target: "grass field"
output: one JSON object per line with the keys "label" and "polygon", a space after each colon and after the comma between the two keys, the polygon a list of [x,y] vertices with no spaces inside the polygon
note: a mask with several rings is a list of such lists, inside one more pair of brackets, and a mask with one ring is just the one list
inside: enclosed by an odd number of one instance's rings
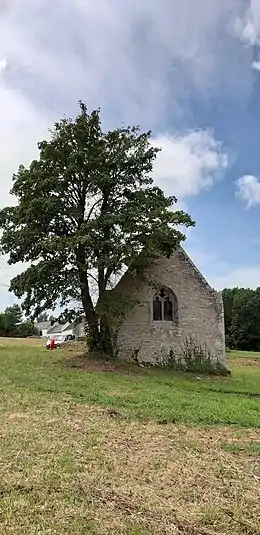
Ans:
{"label": "grass field", "polygon": [[112,368],[95,366],[91,362],[82,369],[73,367],[65,358],[73,354],[62,350],[46,352],[39,341],[31,340],[25,341],[0,339],[1,438],[0,445],[0,533],[23,535],[82,535],[167,535],[176,534],[189,535],[260,534],[260,354],[230,353],[229,361],[232,376],[225,378],[205,378],[177,373],[126,366]]}

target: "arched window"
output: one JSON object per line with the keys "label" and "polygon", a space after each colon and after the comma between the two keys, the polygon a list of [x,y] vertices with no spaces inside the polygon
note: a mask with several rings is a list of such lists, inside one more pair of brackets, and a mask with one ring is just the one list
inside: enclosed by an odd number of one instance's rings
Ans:
{"label": "arched window", "polygon": [[153,321],[173,321],[177,326],[178,322],[178,312],[177,299],[175,295],[172,295],[162,288],[159,292],[154,295],[153,302]]}

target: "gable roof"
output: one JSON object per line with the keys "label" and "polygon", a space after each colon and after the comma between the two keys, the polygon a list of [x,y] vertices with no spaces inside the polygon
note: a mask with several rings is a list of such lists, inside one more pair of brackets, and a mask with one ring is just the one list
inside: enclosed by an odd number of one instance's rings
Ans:
{"label": "gable roof", "polygon": [[[180,258],[182,260],[188,263],[192,269],[193,272],[196,277],[204,287],[205,289],[212,298],[222,301],[222,292],[218,291],[211,287],[200,271],[191,259],[188,254],[180,244],[172,253],[170,258],[177,254]],[[145,250],[143,249],[123,274],[122,276],[115,286],[111,291],[113,293],[120,289],[124,283],[125,279],[132,277],[131,271],[142,266],[143,259],[146,263],[146,257]],[[159,254],[147,262],[147,267],[155,262],[161,258],[165,256],[159,253]]]}
{"label": "gable roof", "polygon": [[40,330],[40,331],[42,330],[49,329],[50,325],[51,327],[51,322],[49,321],[44,321],[42,322],[36,322],[36,325],[35,323],[36,328]]}
{"label": "gable roof", "polygon": [[182,246],[179,246],[177,250],[176,248],[176,251],[182,254],[185,259],[189,264],[192,268],[198,279],[200,279],[200,280],[210,292],[215,293],[220,293],[210,286],[210,285],[200,271],[192,260],[189,256],[187,252],[184,250]]}
{"label": "gable roof", "polygon": [[48,330],[48,334],[51,333],[61,333],[62,331],[63,325],[62,325],[57,322],[55,323],[51,326],[50,327]]}
{"label": "gable roof", "polygon": [[65,331],[65,330],[69,328],[73,328],[74,324],[75,323],[66,322],[65,324],[61,324],[57,322],[54,325],[50,326],[49,330],[48,328],[48,334],[53,333],[51,334],[57,333],[61,333]]}
{"label": "gable roof", "polygon": [[62,332],[68,329],[70,329],[74,327],[74,322],[66,322],[65,324],[61,325],[62,329]]}

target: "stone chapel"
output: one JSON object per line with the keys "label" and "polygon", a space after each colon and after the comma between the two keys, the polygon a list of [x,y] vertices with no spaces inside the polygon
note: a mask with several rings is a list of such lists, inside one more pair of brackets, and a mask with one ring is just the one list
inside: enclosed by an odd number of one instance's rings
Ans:
{"label": "stone chapel", "polygon": [[135,303],[125,315],[117,330],[117,344],[119,357],[129,361],[135,356],[139,362],[155,364],[167,361],[170,355],[174,355],[179,360],[185,357],[185,352],[190,342],[205,352],[205,357],[223,367],[226,367],[224,317],[222,297],[221,293],[212,289],[182,247],[179,247],[169,259],[163,256],[158,257],[145,267],[141,275],[135,275],[129,270],[124,274],[114,290],[135,299]]}

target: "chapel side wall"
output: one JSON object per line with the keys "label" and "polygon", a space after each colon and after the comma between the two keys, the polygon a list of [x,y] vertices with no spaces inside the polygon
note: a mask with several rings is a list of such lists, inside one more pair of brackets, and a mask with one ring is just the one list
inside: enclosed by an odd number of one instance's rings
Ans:
{"label": "chapel side wall", "polygon": [[[130,360],[135,353],[140,361],[156,362],[169,356],[170,350],[180,357],[183,352],[183,344],[192,337],[199,344],[207,348],[213,360],[225,365],[225,349],[224,318],[222,297],[208,286],[206,282],[190,263],[188,258],[180,252],[176,252],[170,259],[160,258],[145,270],[145,274],[142,279],[138,277],[134,278],[127,273],[119,285],[119,289],[138,299],[140,304],[134,306],[126,316],[119,330],[117,341],[119,349],[119,357]],[[153,322],[151,316],[151,304],[156,285],[165,286],[173,290],[177,297],[179,309],[179,324],[177,329],[171,322]]]}

